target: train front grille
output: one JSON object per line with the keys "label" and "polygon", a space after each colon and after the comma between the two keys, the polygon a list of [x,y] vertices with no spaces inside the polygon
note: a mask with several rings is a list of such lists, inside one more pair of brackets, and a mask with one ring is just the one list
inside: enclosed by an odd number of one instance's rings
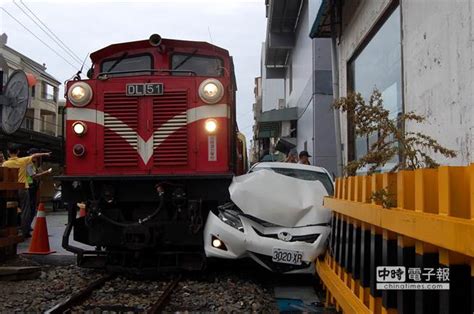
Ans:
{"label": "train front grille", "polygon": [[153,137],[154,143],[154,166],[186,166],[188,163],[188,143],[187,120],[187,91],[169,91],[161,95],[153,98],[153,117],[154,133]]}
{"label": "train front grille", "polygon": [[138,105],[139,101],[137,97],[131,97],[127,96],[123,93],[111,92],[104,92],[104,163],[105,167],[134,167],[138,166],[137,141],[138,115]]}

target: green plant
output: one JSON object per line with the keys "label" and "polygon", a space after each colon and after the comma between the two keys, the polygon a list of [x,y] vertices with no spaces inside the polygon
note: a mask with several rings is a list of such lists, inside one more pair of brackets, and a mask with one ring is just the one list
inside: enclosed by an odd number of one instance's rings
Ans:
{"label": "green plant", "polygon": [[[347,113],[348,120],[354,125],[355,136],[366,138],[367,153],[359,159],[351,161],[346,165],[345,170],[346,175],[355,175],[357,170],[369,165],[368,174],[371,174],[398,155],[400,161],[390,170],[404,169],[435,168],[440,165],[428,155],[431,150],[448,158],[456,157],[455,151],[443,147],[433,138],[420,132],[405,132],[404,126],[407,121],[421,123],[425,121],[425,117],[411,112],[399,114],[396,118],[390,118],[390,112],[383,105],[382,95],[378,90],[374,90],[367,103],[360,93],[351,93],[346,97],[339,98],[334,104],[335,108]],[[377,135],[374,143],[369,143],[370,135]]]}
{"label": "green plant", "polygon": [[388,187],[374,192],[372,192],[371,199],[375,201],[377,204],[381,204],[383,208],[391,208],[396,206],[396,201],[393,194],[389,193],[388,188]]}

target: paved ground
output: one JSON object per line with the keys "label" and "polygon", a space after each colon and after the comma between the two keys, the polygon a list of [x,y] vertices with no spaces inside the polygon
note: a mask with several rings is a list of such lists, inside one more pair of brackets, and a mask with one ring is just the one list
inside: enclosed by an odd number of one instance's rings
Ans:
{"label": "paved ground", "polygon": [[[51,250],[57,251],[51,255],[68,255],[72,257],[73,253],[69,252],[62,248],[61,243],[64,230],[67,223],[67,212],[63,211],[58,212],[46,212],[46,218],[49,237],[49,243]],[[27,252],[31,241],[31,237],[25,241],[19,244],[17,249],[19,254]],[[73,233],[71,233],[70,238],[70,243],[77,246],[87,249],[94,249],[86,245],[81,244],[72,240],[73,236]],[[33,224],[34,227],[34,221]]]}

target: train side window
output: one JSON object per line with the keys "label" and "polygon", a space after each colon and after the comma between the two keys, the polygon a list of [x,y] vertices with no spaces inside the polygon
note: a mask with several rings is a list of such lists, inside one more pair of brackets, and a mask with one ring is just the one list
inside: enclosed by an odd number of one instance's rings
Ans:
{"label": "train side window", "polygon": [[[218,77],[223,75],[223,62],[220,58],[209,56],[193,55],[195,54],[174,53],[171,59],[172,70],[181,71],[190,71],[194,72],[198,76],[205,76]],[[179,76],[188,76],[190,73],[180,72],[172,72],[172,75]]]}
{"label": "train side window", "polygon": [[[148,54],[136,55],[128,56],[125,54],[123,55],[112,59],[108,59],[102,62],[101,67],[101,72],[104,73],[110,72],[115,74],[107,74],[110,76],[119,76],[142,75],[150,74],[154,73],[145,71],[153,69],[152,56]],[[120,73],[113,73],[115,72],[122,72]]]}

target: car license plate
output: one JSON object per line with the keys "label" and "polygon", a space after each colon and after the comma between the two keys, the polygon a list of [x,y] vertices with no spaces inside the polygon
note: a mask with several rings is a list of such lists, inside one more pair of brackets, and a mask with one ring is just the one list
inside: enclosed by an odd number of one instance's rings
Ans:
{"label": "car license plate", "polygon": [[126,87],[126,95],[129,96],[141,96],[158,95],[162,95],[163,93],[163,84],[161,83],[138,83],[136,84],[127,84]]}
{"label": "car license plate", "polygon": [[303,256],[303,252],[299,251],[288,250],[276,248],[273,248],[272,255],[272,260],[273,262],[289,264],[296,265],[301,265]]}

